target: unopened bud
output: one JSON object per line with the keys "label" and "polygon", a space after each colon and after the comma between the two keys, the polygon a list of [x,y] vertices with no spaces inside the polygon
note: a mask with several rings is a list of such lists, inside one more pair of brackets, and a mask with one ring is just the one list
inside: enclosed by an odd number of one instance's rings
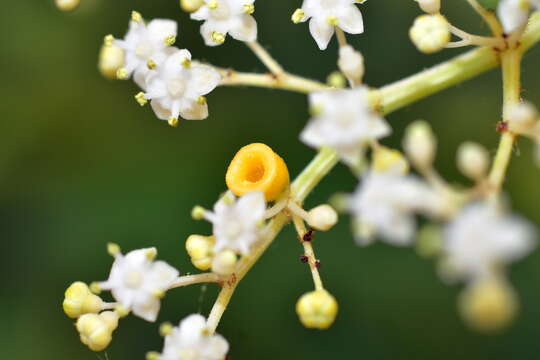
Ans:
{"label": "unopened bud", "polygon": [[347,83],[347,81],[341,72],[337,71],[330,73],[327,79],[327,84],[330,86],[334,88],[342,88],[346,87]]}
{"label": "unopened bud", "polygon": [[338,216],[335,210],[329,205],[323,204],[311,209],[308,213],[309,216],[307,220],[309,225],[315,229],[322,231],[326,231],[333,227],[338,221]]}
{"label": "unopened bud", "polygon": [[419,5],[422,10],[423,11],[430,14],[435,14],[440,12],[441,5],[441,1],[439,0],[414,0],[417,1]]}
{"label": "unopened bud", "polygon": [[124,50],[117,46],[112,44],[103,44],[100,51],[99,56],[98,68],[101,74],[105,77],[109,79],[117,79],[117,74],[118,70],[124,66],[125,59]]}
{"label": "unopened bud", "polygon": [[457,157],[457,165],[460,171],[466,176],[475,180],[480,180],[486,176],[490,162],[488,151],[482,146],[473,142],[465,142],[459,147]]}
{"label": "unopened bud", "polygon": [[303,325],[308,328],[327,329],[333,324],[338,311],[338,305],[336,299],[329,293],[325,290],[318,290],[309,292],[301,296],[296,305],[296,311]]}
{"label": "unopened bud", "polygon": [[424,121],[415,121],[407,127],[403,145],[405,152],[414,165],[420,168],[427,168],[431,166],[435,157],[436,147],[436,139],[429,124]]}
{"label": "unopened bud", "polygon": [[65,293],[65,297],[63,303],[64,312],[71,318],[77,318],[82,315],[89,313],[99,313],[103,308],[103,300],[98,296],[93,294],[85,283],[81,282],[76,282],[69,286]]}
{"label": "unopened bud", "polygon": [[409,36],[416,47],[423,53],[433,53],[442,50],[450,42],[451,36],[449,24],[445,17],[439,14],[431,15],[426,14],[417,17],[409,32]]}
{"label": "unopened bud", "polygon": [[407,173],[409,170],[409,165],[406,159],[400,151],[396,150],[383,146],[379,146],[374,150],[373,157],[373,162],[372,166],[375,171],[380,172],[391,172],[403,174]]}
{"label": "unopened bud", "polygon": [[534,127],[538,119],[538,113],[536,107],[532,104],[528,102],[522,102],[510,106],[506,113],[507,120],[509,125],[509,130],[516,133],[521,134],[529,134]]}
{"label": "unopened bud", "polygon": [[215,238],[212,236],[192,235],[187,238],[186,244],[186,249],[189,255],[194,266],[198,269],[204,271],[210,269],[212,262],[212,249],[215,243]]}
{"label": "unopened bud", "polygon": [[494,277],[479,280],[469,285],[460,296],[459,301],[459,307],[460,313],[465,322],[472,328],[484,332],[492,332],[500,330],[509,325],[516,315],[518,308],[518,299],[513,289],[502,279]]}
{"label": "unopened bud", "polygon": [[233,273],[237,262],[237,255],[231,250],[224,250],[214,255],[212,263],[212,272],[216,273],[220,275],[229,275]]}
{"label": "unopened bud", "polygon": [[56,3],[57,8],[63,11],[71,11],[78,7],[80,3],[80,0],[55,0],[55,5]]}
{"label": "unopened bud", "polygon": [[353,82],[357,84],[361,83],[365,72],[364,59],[361,53],[357,51],[355,51],[353,47],[349,45],[344,46],[340,47],[339,52],[338,66],[341,72],[349,79]]}
{"label": "unopened bud", "polygon": [[108,346],[112,339],[112,332],[118,327],[118,315],[112,311],[106,311],[100,314],[86,314],[80,317],[76,323],[76,327],[80,335],[81,342],[89,347],[92,351],[102,351]]}

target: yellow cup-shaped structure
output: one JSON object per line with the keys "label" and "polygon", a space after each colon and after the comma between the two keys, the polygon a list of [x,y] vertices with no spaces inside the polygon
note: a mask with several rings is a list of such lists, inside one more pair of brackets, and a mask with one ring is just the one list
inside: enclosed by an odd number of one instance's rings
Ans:
{"label": "yellow cup-shaped structure", "polygon": [[283,159],[278,155],[267,145],[260,143],[254,143],[244,147],[239,150],[229,165],[226,176],[226,182],[228,187],[237,197],[253,191],[260,191],[264,193],[266,201],[271,201],[276,200],[281,193],[286,189],[289,184],[289,175],[287,167]]}

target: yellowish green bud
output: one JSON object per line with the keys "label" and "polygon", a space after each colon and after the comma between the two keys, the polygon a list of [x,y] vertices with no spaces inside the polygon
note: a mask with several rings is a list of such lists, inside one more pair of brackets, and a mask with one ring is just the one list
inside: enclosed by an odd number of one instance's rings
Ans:
{"label": "yellowish green bud", "polygon": [[327,84],[332,87],[337,88],[342,88],[346,87],[347,83],[346,79],[341,72],[337,71],[335,71],[328,75],[327,80]]}
{"label": "yellowish green bud", "polygon": [[440,254],[443,246],[443,235],[441,230],[439,226],[432,224],[427,224],[422,227],[418,232],[416,243],[415,245],[416,251],[421,257],[427,258],[431,258],[436,256]]}
{"label": "yellowish green bud", "polygon": [[423,11],[430,14],[435,14],[440,12],[441,4],[441,0],[416,0],[422,10]]}
{"label": "yellowish green bud", "polygon": [[467,324],[473,329],[484,332],[494,332],[502,330],[511,323],[518,311],[518,301],[517,296],[512,288],[502,278],[492,277],[475,281],[467,287],[460,296],[459,301],[459,310],[462,317]]}
{"label": "yellowish green bud", "polygon": [[106,311],[100,314],[86,314],[81,316],[76,323],[76,327],[80,335],[81,342],[89,347],[92,351],[102,351],[109,345],[112,339],[112,332],[118,327],[118,315],[114,312],[110,311]]}
{"label": "yellowish green bud", "polygon": [[63,11],[71,11],[78,7],[80,3],[80,0],[55,0],[55,5],[56,3],[57,8]]}
{"label": "yellowish green bud", "polygon": [[200,8],[204,3],[204,0],[180,0],[180,6],[184,11],[189,12],[194,12]]}
{"label": "yellowish green bud", "polygon": [[213,255],[212,250],[215,243],[215,237],[211,236],[192,235],[187,238],[186,244],[186,249],[190,257],[193,264],[197,269],[205,271],[211,268],[212,261],[212,257]]}
{"label": "yellowish green bud", "polygon": [[407,160],[400,151],[383,146],[378,146],[373,153],[373,162],[372,166],[375,171],[380,172],[398,172],[402,174],[406,174],[409,170],[409,165]]}
{"label": "yellowish green bud", "polygon": [[309,292],[301,296],[296,305],[296,311],[303,325],[308,328],[327,329],[333,324],[338,311],[338,305],[335,298],[325,290],[317,290],[315,291]]}
{"label": "yellowish green bud", "polygon": [[93,294],[85,283],[81,282],[76,282],[69,286],[65,293],[65,297],[63,303],[64,312],[71,318],[77,318],[82,315],[89,313],[99,313],[103,308],[103,300],[98,296]]}
{"label": "yellowish green bud", "polygon": [[125,61],[125,57],[124,50],[119,47],[112,44],[112,39],[109,44],[107,38],[101,48],[99,55],[98,68],[100,72],[105,78],[112,79],[117,79],[117,73],[124,65]]}

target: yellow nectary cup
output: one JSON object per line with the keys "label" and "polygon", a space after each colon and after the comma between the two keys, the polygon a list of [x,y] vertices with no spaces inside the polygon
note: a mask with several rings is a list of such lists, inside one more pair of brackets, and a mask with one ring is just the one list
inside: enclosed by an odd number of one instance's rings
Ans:
{"label": "yellow nectary cup", "polygon": [[278,155],[267,145],[260,143],[254,143],[244,147],[239,150],[229,165],[226,175],[226,183],[228,187],[236,196],[240,196],[249,192],[256,191],[260,191],[264,193],[266,201],[273,201],[286,189],[289,184],[289,175],[287,167],[283,159]]}

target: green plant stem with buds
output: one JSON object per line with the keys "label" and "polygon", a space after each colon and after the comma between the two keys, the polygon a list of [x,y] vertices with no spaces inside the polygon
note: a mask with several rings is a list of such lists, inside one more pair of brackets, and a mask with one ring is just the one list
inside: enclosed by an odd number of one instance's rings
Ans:
{"label": "green plant stem with buds", "polygon": [[[462,82],[495,67],[502,63],[504,83],[504,109],[519,100],[520,87],[519,82],[520,62],[522,54],[540,40],[540,12],[531,17],[528,29],[524,35],[518,48],[498,50],[487,47],[478,48],[434,67],[377,90],[372,90],[370,95],[375,107],[383,114],[387,114],[458,83]],[[238,284],[248,272],[276,237],[281,230],[291,219],[282,211],[267,224],[260,239],[255,245],[251,254],[241,259],[233,276],[224,283],[208,318],[207,325],[210,332],[214,332]],[[247,85],[296,91],[308,93],[326,88],[324,84],[285,73],[279,74],[255,74],[239,73],[232,70],[220,70],[224,76],[222,85]],[[311,162],[291,184],[291,199],[301,204],[313,189],[331,170],[340,160],[335,150],[328,148],[322,148]],[[507,132],[503,134],[490,177],[490,182],[498,192],[502,185],[510,158],[515,136]]]}

